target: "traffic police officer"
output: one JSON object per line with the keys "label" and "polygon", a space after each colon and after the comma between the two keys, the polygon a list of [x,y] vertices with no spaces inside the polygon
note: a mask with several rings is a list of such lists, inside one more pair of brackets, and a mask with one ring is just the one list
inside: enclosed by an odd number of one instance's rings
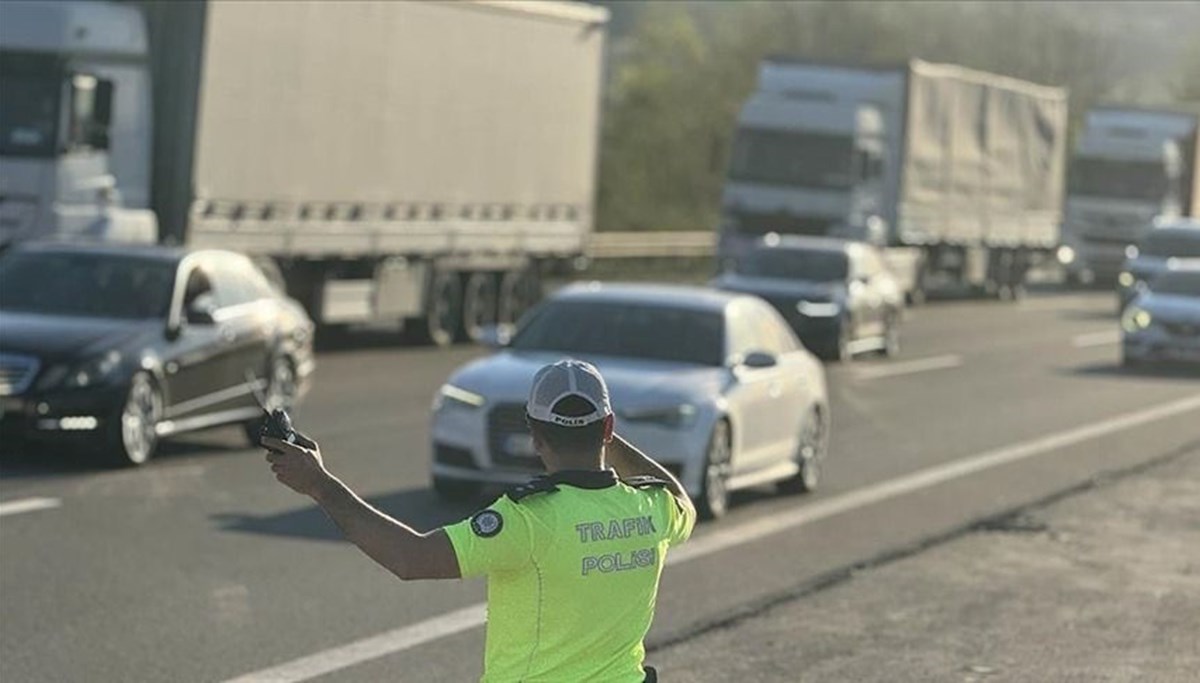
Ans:
{"label": "traffic police officer", "polygon": [[463,522],[422,534],[370,507],[324,468],[319,452],[273,439],[264,440],[273,472],[282,483],[313,498],[361,550],[402,579],[488,577],[488,613],[484,681],[606,681],[636,683],[654,679],[654,670],[643,667],[645,635],[652,621],[659,580],[668,547],[687,539],[695,522],[695,510],[681,484],[672,474],[613,432],[613,411],[604,380],[591,364],[568,360],[543,367],[535,376],[527,407],[527,419],[537,452],[549,473],[511,491]]}

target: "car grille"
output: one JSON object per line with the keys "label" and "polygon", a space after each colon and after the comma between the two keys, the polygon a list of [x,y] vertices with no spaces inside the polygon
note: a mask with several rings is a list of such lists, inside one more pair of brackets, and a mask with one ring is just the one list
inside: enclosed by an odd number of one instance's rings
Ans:
{"label": "car grille", "polygon": [[1161,322],[1163,329],[1173,336],[1189,338],[1200,337],[1200,324],[1196,323],[1172,322]]}
{"label": "car grille", "polygon": [[434,443],[434,458],[436,462],[449,466],[470,469],[478,469],[472,457],[470,450],[438,443]]}
{"label": "car grille", "polygon": [[516,403],[503,403],[493,406],[488,415],[488,445],[492,463],[498,467],[537,471],[543,466],[538,456],[518,453],[512,453],[507,450],[507,441],[514,435],[528,436],[529,432],[525,419],[525,405]]}
{"label": "car grille", "polygon": [[0,354],[0,395],[14,395],[21,394],[28,388],[38,371],[39,363],[35,357],[11,354]]}
{"label": "car grille", "polygon": [[782,234],[805,235],[814,235],[819,236],[828,234],[833,224],[831,219],[822,217],[798,216],[785,213],[763,213],[742,211],[735,213],[739,223],[738,232],[747,235],[762,235],[773,232]]}

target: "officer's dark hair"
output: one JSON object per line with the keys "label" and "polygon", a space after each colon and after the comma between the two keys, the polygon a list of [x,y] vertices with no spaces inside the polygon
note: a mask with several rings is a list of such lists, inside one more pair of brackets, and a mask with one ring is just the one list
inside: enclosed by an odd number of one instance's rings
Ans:
{"label": "officer's dark hair", "polygon": [[[537,436],[547,443],[554,454],[570,456],[574,455],[590,456],[599,452],[603,444],[605,430],[603,418],[582,427],[567,427],[544,421],[528,418],[529,427]],[[595,411],[595,406],[584,398],[574,395],[568,395],[555,403],[551,408],[551,413],[565,417],[577,417],[587,415]]]}

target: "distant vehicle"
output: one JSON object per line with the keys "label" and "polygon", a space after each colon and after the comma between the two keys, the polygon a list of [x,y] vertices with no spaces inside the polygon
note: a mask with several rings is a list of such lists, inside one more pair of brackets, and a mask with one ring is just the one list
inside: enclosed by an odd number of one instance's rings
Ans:
{"label": "distant vehicle", "polygon": [[1090,109],[1071,161],[1062,246],[1058,254],[1069,281],[1087,284],[1094,282],[1110,283],[1119,276],[1127,247],[1137,243],[1158,218],[1169,221],[1200,214],[1200,148],[1196,145],[1200,111],[1176,111],[1107,106]]}
{"label": "distant vehicle", "polygon": [[1119,310],[1124,308],[1137,294],[1142,289],[1159,274],[1167,270],[1173,263],[1183,260],[1200,259],[1200,220],[1179,220],[1161,224],[1147,232],[1137,246],[1129,246],[1126,250],[1126,259],[1117,280],[1117,289]]}
{"label": "distant vehicle", "polygon": [[579,2],[186,2],[72,0],[44,2],[2,1],[0,11],[0,242],[61,236],[154,241],[235,250],[275,264],[287,289],[322,326],[403,322],[410,337],[437,344],[476,337],[486,324],[514,320],[540,297],[542,272],[568,269],[581,254],[593,225],[606,10]]}
{"label": "distant vehicle", "polygon": [[594,362],[607,380],[616,411],[616,429],[677,474],[704,514],[713,518],[725,513],[729,491],[774,482],[784,491],[806,491],[817,487],[828,442],[830,414],[823,367],[798,341],[778,313],[760,299],[694,287],[605,284],[570,285],[531,312],[500,352],[455,370],[435,397],[432,422],[433,484],[439,494],[450,497],[475,495],[484,483],[520,483],[542,470],[524,421],[524,405],[534,372],[546,364],[566,357]]}
{"label": "distant vehicle", "polygon": [[73,443],[102,451],[113,464],[142,465],[153,455],[161,437],[222,424],[242,423],[250,439],[255,440],[262,412],[258,400],[270,407],[292,407],[306,391],[314,364],[312,349],[313,324],[300,306],[276,290],[246,256],[218,250],[190,251],[166,247],[92,246],[26,243],[0,254],[0,426],[34,442]]}
{"label": "distant vehicle", "polygon": [[859,353],[876,350],[892,357],[899,353],[899,333],[904,304],[903,290],[887,267],[879,249],[869,244],[824,238],[769,235],[739,259],[733,271],[726,272],[710,283],[719,289],[758,295],[770,303],[785,319],[808,348],[824,358],[844,361]]}
{"label": "distant vehicle", "polygon": [[776,56],[760,64],[758,86],[741,109],[721,205],[719,259],[735,261],[766,233],[838,237],[878,244],[905,293],[920,302],[928,288],[971,286],[1003,299],[1020,296],[1027,270],[1040,259],[1051,259],[1059,244],[1067,149],[1067,96],[1064,90],[956,66],[914,60],[889,68],[831,64]]}
{"label": "distant vehicle", "polygon": [[1200,265],[1189,265],[1170,269],[1159,274],[1151,282],[1149,287],[1139,290],[1132,302],[1127,306],[1122,316],[1122,363],[1127,366],[1135,366],[1157,361],[1170,361],[1186,363],[1200,367]]}

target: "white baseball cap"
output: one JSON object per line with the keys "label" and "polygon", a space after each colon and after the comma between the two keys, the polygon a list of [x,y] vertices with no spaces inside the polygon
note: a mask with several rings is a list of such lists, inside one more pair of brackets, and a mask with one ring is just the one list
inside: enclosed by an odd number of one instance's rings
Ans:
{"label": "white baseball cap", "polygon": [[[606,384],[597,369],[591,364],[576,360],[564,360],[542,367],[534,377],[526,409],[529,417],[535,420],[567,427],[581,427],[606,418],[613,413]],[[570,396],[576,396],[592,405],[594,410],[586,415],[576,416],[559,415],[552,410],[561,400]]]}

